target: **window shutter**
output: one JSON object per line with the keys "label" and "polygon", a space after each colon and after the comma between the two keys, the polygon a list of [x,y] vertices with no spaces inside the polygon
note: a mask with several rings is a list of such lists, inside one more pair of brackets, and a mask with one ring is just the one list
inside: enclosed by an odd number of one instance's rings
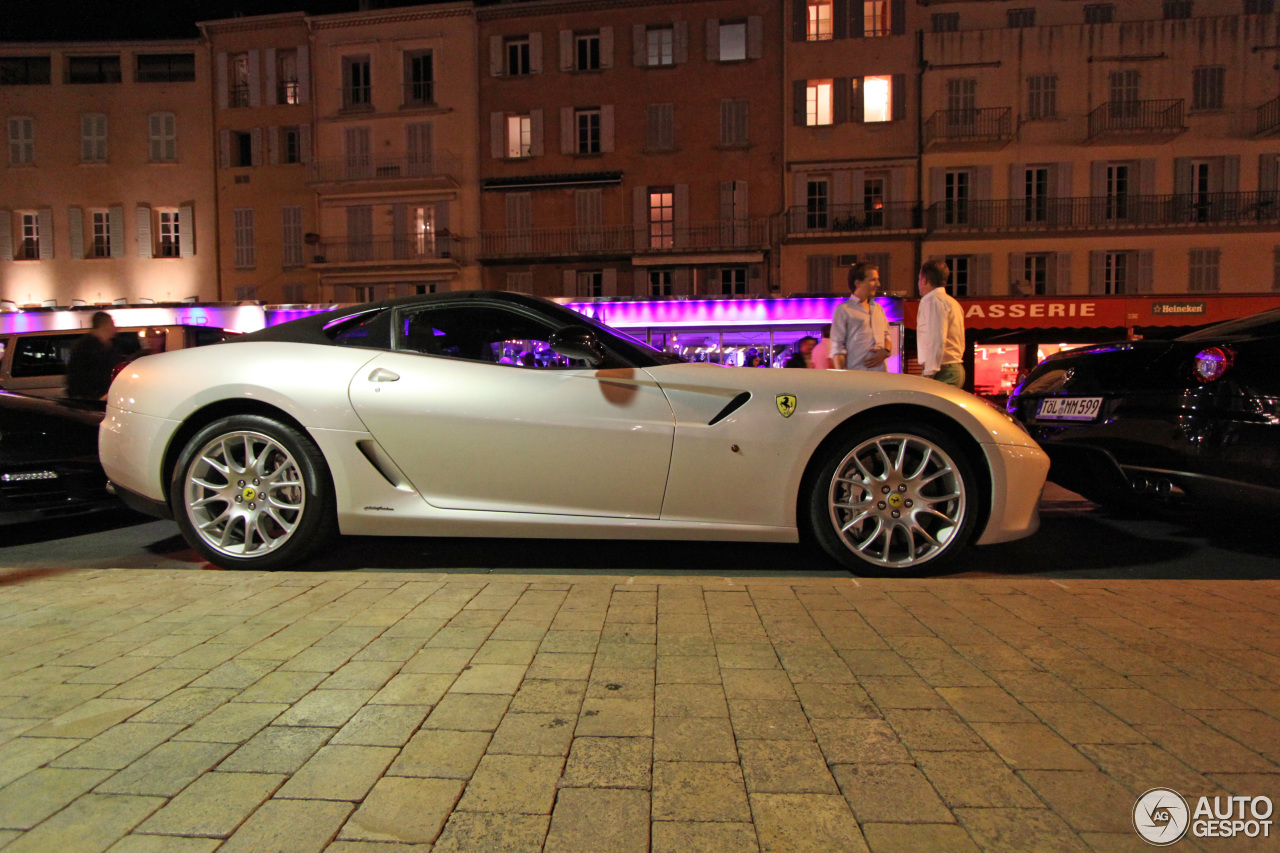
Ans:
{"label": "window shutter", "polygon": [[891,121],[903,120],[907,119],[907,76],[904,72],[891,75]]}
{"label": "window shutter", "polygon": [[[1280,247],[1273,248],[1273,285],[1272,289],[1275,291],[1280,291]],[[4,259],[1,254],[0,259]]]}
{"label": "window shutter", "polygon": [[674,296],[691,295],[690,269],[687,267],[679,267],[672,270],[672,292]]}
{"label": "window shutter", "polygon": [[[849,188],[848,203],[854,206],[852,211],[845,210],[845,214],[854,213],[861,218],[865,201],[866,169],[853,169],[848,172]],[[833,210],[833,215],[837,215]]]}
{"label": "window shutter", "polygon": [[1179,157],[1174,159],[1174,190],[1175,194],[1190,194],[1193,190],[1191,158],[1183,157]]}
{"label": "window shutter", "polygon": [[634,248],[638,251],[648,248],[649,211],[648,206],[648,188],[644,186],[633,187],[633,226]]}
{"label": "window shutter", "polygon": [[542,156],[544,153],[544,143],[543,110],[530,110],[531,128],[531,156]]}
{"label": "window shutter", "polygon": [[1222,184],[1221,191],[1225,193],[1235,193],[1239,191],[1239,173],[1240,159],[1239,155],[1227,155],[1222,158]]}
{"label": "window shutter", "polygon": [[503,75],[504,68],[503,41],[502,37],[498,35],[492,35],[490,38],[490,76],[497,77]]}
{"label": "window shutter", "polygon": [[149,130],[149,159],[154,162],[163,159],[163,127],[164,123],[161,114],[151,113],[148,120]]}
{"label": "window shutter", "polygon": [[1280,156],[1273,153],[1264,153],[1259,156],[1259,191],[1265,193],[1273,193],[1280,188]]}
{"label": "window shutter", "polygon": [[543,44],[542,33],[536,31],[529,34],[530,60],[530,74],[540,74],[543,69]]}
{"label": "window shutter", "polygon": [[763,25],[761,16],[749,16],[747,23],[747,58],[752,59],[760,59],[763,54]]}
{"label": "window shutter", "polygon": [[795,231],[802,231],[807,230],[807,196],[808,172],[794,172],[793,177],[792,207],[794,216],[790,230]]}
{"label": "window shutter", "polygon": [[[890,170],[888,192],[887,198],[885,200],[887,206],[894,203],[903,203],[908,201],[906,190],[907,172],[905,168],[895,168]],[[902,227],[895,224],[890,227]]]}
{"label": "window shutter", "polygon": [[396,203],[392,206],[392,245],[393,257],[397,259],[407,259],[409,255],[409,228],[408,205],[404,203]]}
{"label": "window shutter", "polygon": [[600,29],[600,63],[602,69],[613,68],[614,50],[614,31],[612,27],[605,26]]}
{"label": "window shutter", "polygon": [[434,221],[437,235],[448,232],[450,227],[450,215],[449,217],[450,205],[448,201],[441,201],[434,204]]}
{"label": "window shutter", "polygon": [[727,181],[721,181],[719,185],[720,191],[720,213],[719,218],[722,223],[731,221],[734,217],[734,181],[731,180]]}
{"label": "window shutter", "polygon": [[1106,194],[1106,183],[1107,163],[1104,161],[1091,161],[1090,186],[1090,194],[1092,198],[1097,199],[1105,198]]}
{"label": "window shutter", "polygon": [[180,257],[189,258],[195,254],[195,239],[193,223],[193,206],[180,206],[178,212],[178,218],[180,242]]}
{"label": "window shutter", "polygon": [[[851,104],[851,88],[853,84],[850,78],[834,78],[832,88],[832,111],[833,123],[843,123],[852,120],[858,122],[862,121],[862,101],[859,96],[852,99],[857,104]],[[859,92],[862,86],[858,85]]]}
{"label": "window shutter", "polygon": [[[855,38],[860,38],[865,36],[865,17],[862,0],[848,0],[849,16],[848,15],[849,28],[849,36]],[[841,3],[843,0],[835,0],[836,3]]]}
{"label": "window shutter", "polygon": [[70,257],[77,260],[84,259],[83,226],[83,212],[81,208],[72,207],[68,209],[70,246]]}
{"label": "window shutter", "polygon": [[848,104],[847,119],[855,123],[862,123],[865,119],[865,104],[863,91],[864,77],[846,78],[836,81],[836,85],[845,92],[845,97]]}
{"label": "window shutter", "polygon": [[607,268],[602,271],[602,295],[608,297],[618,296],[617,279],[617,268]]}
{"label": "window shutter", "polygon": [[1106,250],[1091,250],[1090,255],[1090,268],[1089,293],[1093,295],[1102,295],[1105,291]]}
{"label": "window shutter", "polygon": [[227,52],[218,52],[216,58],[216,72],[217,102],[219,109],[227,109],[229,105],[229,64]]}
{"label": "window shutter", "polygon": [[[1014,252],[1009,254],[1009,277],[1011,285],[1015,282],[1022,282],[1025,278],[1025,268],[1026,254],[1023,252]],[[1016,295],[1016,291],[1011,288],[1011,295]],[[1030,281],[1026,283],[1030,286]]]}
{"label": "window shutter", "polygon": [[37,232],[39,243],[39,260],[48,260],[54,258],[52,209],[42,208],[37,211]]}
{"label": "window shutter", "polygon": [[744,180],[734,181],[734,220],[743,221],[747,220],[749,208],[748,186],[748,182]]}
{"label": "window shutter", "polygon": [[1050,266],[1050,272],[1056,272],[1054,283],[1053,295],[1070,295],[1072,291],[1072,256],[1070,252],[1057,252],[1055,259],[1055,263]]}
{"label": "window shutter", "polygon": [[688,22],[683,20],[674,22],[673,53],[673,64],[682,64],[688,62],[688,55],[689,33]]}
{"label": "window shutter", "polygon": [[674,245],[678,247],[684,247],[688,245],[690,219],[689,218],[689,184],[677,184],[674,186],[673,201],[674,236]]}
{"label": "window shutter", "polygon": [[[854,177],[855,172],[848,170],[839,170],[832,175],[831,184],[831,194],[830,198],[832,207],[831,214],[833,218],[841,218],[844,214],[844,209],[851,204],[853,186],[861,190],[861,179],[855,182]],[[865,174],[860,169],[856,174]]]}
{"label": "window shutter", "polygon": [[1073,162],[1065,161],[1056,164],[1056,179],[1052,191],[1056,198],[1073,198]]}
{"label": "window shutter", "polygon": [[577,270],[571,269],[564,269],[562,272],[562,295],[569,297],[577,297]]}
{"label": "window shutter", "polygon": [[268,163],[271,165],[279,165],[279,138],[280,128],[273,126],[267,128]]}
{"label": "window shutter", "polygon": [[434,173],[432,124],[428,122],[419,122],[407,126],[407,150],[411,173],[418,175],[429,175]]}
{"label": "window shutter", "polygon": [[719,60],[719,19],[707,19],[705,27],[706,41],[706,60],[715,62]]}
{"label": "window shutter", "polygon": [[894,35],[904,35],[906,32],[906,19],[905,0],[892,0],[890,8],[890,19],[891,33]]}
{"label": "window shutter", "polygon": [[934,205],[942,203],[945,199],[945,187],[946,167],[930,167],[930,197],[928,200],[929,205]]}
{"label": "window shutter", "polygon": [[248,53],[249,77],[248,83],[249,87],[249,107],[261,107],[260,62],[260,51],[252,48]]}
{"label": "window shutter", "polygon": [[144,259],[149,259],[153,257],[151,208],[139,205],[136,209],[136,216],[138,236],[138,257]]}
{"label": "window shutter", "polygon": [[807,40],[808,26],[808,0],[792,0],[792,41],[803,42]]}
{"label": "window shutter", "polygon": [[111,258],[117,259],[125,257],[124,248],[124,237],[123,206],[111,206],[108,211],[108,229],[110,244],[109,250]]}
{"label": "window shutter", "polygon": [[1146,196],[1155,195],[1156,168],[1156,160],[1152,158],[1138,160],[1138,169],[1139,181],[1137,182],[1138,194]]}
{"label": "window shutter", "polygon": [[560,108],[560,134],[561,138],[560,153],[565,154],[573,154],[576,149],[576,135],[574,108],[565,106]]}
{"label": "window shutter", "polygon": [[226,129],[219,131],[219,168],[230,168],[231,162],[231,153],[230,131]]}
{"label": "window shutter", "polygon": [[647,50],[647,31],[645,26],[640,24],[635,24],[632,28],[632,36],[633,66],[638,67],[646,66],[648,61]]}
{"label": "window shutter", "polygon": [[1153,268],[1154,254],[1152,250],[1141,250],[1136,252],[1137,258],[1137,293],[1151,293],[1153,288]]}
{"label": "window shutter", "polygon": [[10,211],[4,210],[0,210],[0,260],[8,261],[13,259],[13,245],[12,222]]}
{"label": "window shutter", "polygon": [[[844,0],[834,0],[832,10],[832,20],[833,38],[838,39],[843,39],[849,36],[849,7]],[[805,9],[805,26],[807,26],[807,2],[802,2],[801,6]]]}
{"label": "window shutter", "polygon": [[574,35],[573,31],[563,29],[559,31],[559,70],[563,72],[568,72],[574,70],[575,65],[574,46]]}
{"label": "window shutter", "polygon": [[306,164],[310,163],[311,159],[311,126],[310,123],[299,125],[299,139],[300,159],[301,163]]}
{"label": "window shutter", "polygon": [[490,115],[491,156],[496,159],[500,159],[504,156],[505,150],[504,128],[503,126],[505,117],[503,113],[494,111]]}
{"label": "window shutter", "polygon": [[308,103],[310,99],[309,47],[306,43],[296,47],[298,84],[298,98],[300,104]]}
{"label": "window shutter", "polygon": [[807,80],[793,80],[793,124],[799,126],[805,126],[807,123],[807,93],[808,85]]}
{"label": "window shutter", "polygon": [[250,165],[255,166],[261,166],[263,155],[263,133],[262,128],[256,127],[250,130],[251,150],[251,160]]}
{"label": "window shutter", "polygon": [[974,194],[973,198],[977,200],[989,200],[992,196],[992,166],[977,166],[970,170],[972,175]]}
{"label": "window shutter", "polygon": [[275,105],[278,103],[276,57],[276,48],[268,48],[265,52],[265,92],[267,105]]}
{"label": "window shutter", "polygon": [[991,292],[992,264],[990,254],[971,255],[971,265],[970,294],[977,296],[989,296]]}
{"label": "window shutter", "polygon": [[601,151],[605,153],[613,152],[615,145],[614,120],[614,109],[613,105],[601,105]]}

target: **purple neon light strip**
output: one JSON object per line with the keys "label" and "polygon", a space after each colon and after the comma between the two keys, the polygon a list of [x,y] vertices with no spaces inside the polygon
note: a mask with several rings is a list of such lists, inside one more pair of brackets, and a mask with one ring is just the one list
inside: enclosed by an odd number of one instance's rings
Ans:
{"label": "purple neon light strip", "polygon": [[[835,308],[845,300],[840,298],[788,298],[784,299],[751,299],[640,301],[566,303],[567,307],[617,328],[675,328],[765,325],[820,326],[830,322]],[[890,322],[899,322],[903,319],[902,300],[878,296],[877,301],[884,309]]]}

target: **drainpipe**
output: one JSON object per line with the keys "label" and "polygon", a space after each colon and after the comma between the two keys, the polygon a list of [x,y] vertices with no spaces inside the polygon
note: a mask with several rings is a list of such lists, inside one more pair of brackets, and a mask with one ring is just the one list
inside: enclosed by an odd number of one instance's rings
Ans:
{"label": "drainpipe", "polygon": [[[917,86],[917,151],[916,164],[917,180],[916,201],[922,230],[926,222],[926,213],[923,203],[923,153],[924,149],[923,136],[923,96],[924,76],[928,63],[923,54],[924,30],[920,28],[917,32],[918,65]],[[918,272],[923,261],[923,235],[917,235],[913,244],[914,270]],[[914,288],[914,279],[911,283],[911,288]]]}

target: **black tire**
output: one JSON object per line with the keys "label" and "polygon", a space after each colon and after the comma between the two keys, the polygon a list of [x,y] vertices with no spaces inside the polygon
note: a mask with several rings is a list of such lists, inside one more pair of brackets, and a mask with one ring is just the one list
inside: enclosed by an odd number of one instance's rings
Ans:
{"label": "black tire", "polygon": [[192,437],[181,452],[170,481],[170,503],[174,517],[188,543],[207,560],[226,569],[278,570],[300,564],[332,540],[337,531],[335,504],[329,470],[321,453],[308,436],[271,418],[257,415],[236,415],[211,422]]}
{"label": "black tire", "polygon": [[852,426],[828,446],[810,485],[806,506],[808,532],[827,554],[849,569],[869,575],[907,575],[939,569],[965,548],[973,534],[986,496],[970,460],[956,441],[937,428],[902,420],[885,420]]}

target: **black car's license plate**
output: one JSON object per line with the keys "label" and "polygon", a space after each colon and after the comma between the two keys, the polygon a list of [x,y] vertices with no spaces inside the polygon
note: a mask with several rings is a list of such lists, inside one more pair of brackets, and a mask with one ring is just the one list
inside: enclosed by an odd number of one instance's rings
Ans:
{"label": "black car's license plate", "polygon": [[1041,420],[1061,420],[1086,421],[1095,419],[1099,414],[1103,398],[1099,397],[1051,397],[1040,400],[1036,417]]}

